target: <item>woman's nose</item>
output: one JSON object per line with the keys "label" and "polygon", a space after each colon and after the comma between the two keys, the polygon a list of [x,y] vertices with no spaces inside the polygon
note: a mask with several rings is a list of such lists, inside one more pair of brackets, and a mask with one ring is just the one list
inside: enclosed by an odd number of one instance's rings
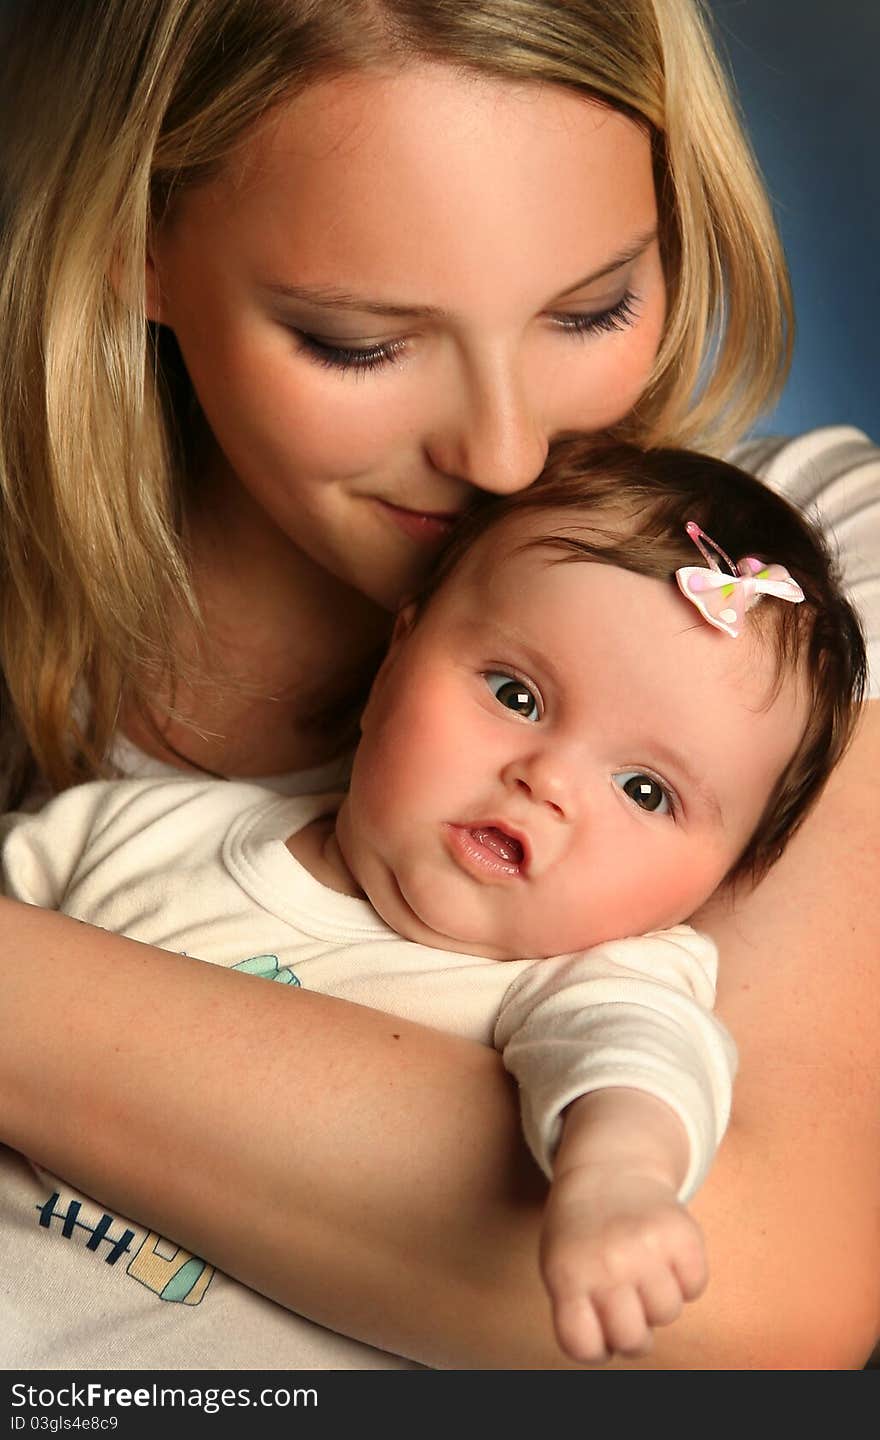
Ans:
{"label": "woman's nose", "polygon": [[432,465],[440,471],[488,492],[499,494],[513,493],[529,486],[540,474],[547,457],[549,438],[539,398],[529,393],[523,380],[510,370],[497,370],[491,376],[473,380],[463,388],[454,409],[449,411],[425,444]]}

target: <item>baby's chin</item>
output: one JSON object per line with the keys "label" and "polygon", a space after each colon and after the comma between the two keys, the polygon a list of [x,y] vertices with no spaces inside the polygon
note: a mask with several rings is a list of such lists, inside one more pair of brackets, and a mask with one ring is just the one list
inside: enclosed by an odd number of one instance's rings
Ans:
{"label": "baby's chin", "polygon": [[[391,885],[377,887],[383,893],[370,893],[368,886],[363,887],[373,907],[388,926],[404,939],[438,950],[474,956],[500,962],[541,960],[581,953],[603,944],[672,927],[689,921],[694,907],[651,911],[649,907],[632,919],[638,922],[627,928],[619,915],[593,915],[589,926],[582,923],[558,928],[552,935],[538,924],[534,933],[523,933],[521,926],[515,936],[487,937],[485,916],[481,927],[476,920],[471,934],[461,922],[451,934],[447,920],[454,907],[437,907],[435,895],[424,907],[409,899],[394,878]],[[709,897],[699,896],[700,904]]]}
{"label": "baby's chin", "polygon": [[521,951],[485,935],[486,919],[482,917],[482,929],[477,919],[471,928],[465,923],[457,924],[455,933],[450,933],[448,921],[455,908],[451,903],[445,906],[439,901],[435,885],[408,884],[385,862],[376,863],[374,851],[370,852],[370,863],[360,863],[357,848],[351,844],[348,832],[337,820],[337,838],[350,873],[376,913],[387,926],[403,939],[441,951],[463,954],[499,961],[525,958]]}
{"label": "baby's chin", "polygon": [[[370,897],[374,907],[386,924],[404,939],[442,951],[463,954],[500,962],[547,959],[588,949],[600,941],[593,936],[583,934],[576,938],[571,935],[555,937],[526,937],[526,943],[519,937],[511,943],[490,943],[483,934],[451,933],[431,923],[431,918],[418,915],[400,895],[398,903],[386,904],[384,914],[382,906]],[[620,937],[602,936],[607,939]]]}
{"label": "baby's chin", "polygon": [[373,905],[387,925],[404,939],[438,950],[469,955],[496,961],[504,961],[526,958],[520,950],[514,951],[503,946],[490,944],[480,937],[447,933],[444,929],[437,928],[417,914],[402,901],[400,905],[387,905],[383,907],[372,900]]}
{"label": "baby's chin", "polygon": [[546,928],[536,927],[536,933],[524,933],[519,925],[515,936],[487,935],[488,922],[485,916],[476,917],[470,930],[460,914],[453,934],[449,927],[449,917],[456,907],[439,905],[433,891],[423,904],[402,889],[397,878],[387,870],[373,888],[361,878],[360,883],[374,909],[386,924],[402,938],[437,950],[468,955],[499,962],[547,959],[588,949],[604,940],[621,937],[581,926],[569,928],[565,933],[548,934]]}

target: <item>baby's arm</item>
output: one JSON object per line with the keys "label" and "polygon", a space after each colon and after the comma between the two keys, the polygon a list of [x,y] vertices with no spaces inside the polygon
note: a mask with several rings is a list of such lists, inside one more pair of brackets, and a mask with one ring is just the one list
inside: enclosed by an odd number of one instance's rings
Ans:
{"label": "baby's arm", "polygon": [[555,1332],[563,1351],[581,1363],[601,1363],[613,1353],[635,1356],[650,1349],[650,1328],[676,1320],[685,1301],[696,1299],[706,1285],[707,1269],[702,1231],[677,1196],[687,1168],[689,1147],[685,1128],[669,1106],[647,1093],[620,1087],[590,1093],[574,1101],[566,1112],[541,1237],[541,1271],[551,1300]]}
{"label": "baby's arm", "polygon": [[683,925],[669,931],[607,944],[570,959],[535,963],[510,986],[499,1016],[495,1041],[520,1084],[524,1129],[535,1158],[553,1182],[544,1218],[541,1245],[542,1272],[552,1303],[557,1337],[565,1352],[583,1364],[607,1359],[610,1353],[638,1354],[650,1347],[650,1327],[671,1322],[705,1286],[706,1268],[701,1232],[683,1205],[703,1180],[728,1122],[735,1053],[730,1037],[712,1015],[717,955],[711,941]]}

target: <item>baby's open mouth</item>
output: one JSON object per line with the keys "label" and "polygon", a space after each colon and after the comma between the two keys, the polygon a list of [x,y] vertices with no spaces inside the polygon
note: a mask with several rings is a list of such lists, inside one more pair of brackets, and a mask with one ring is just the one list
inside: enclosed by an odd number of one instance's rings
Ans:
{"label": "baby's open mouth", "polygon": [[528,837],[522,831],[517,836],[488,820],[474,824],[448,823],[445,828],[447,848],[456,864],[479,882],[504,885],[512,880],[521,881],[527,878],[531,861]]}
{"label": "baby's open mouth", "polygon": [[470,832],[477,844],[483,846],[504,861],[516,865],[520,865],[524,857],[523,845],[516,839],[497,827],[473,827]]}

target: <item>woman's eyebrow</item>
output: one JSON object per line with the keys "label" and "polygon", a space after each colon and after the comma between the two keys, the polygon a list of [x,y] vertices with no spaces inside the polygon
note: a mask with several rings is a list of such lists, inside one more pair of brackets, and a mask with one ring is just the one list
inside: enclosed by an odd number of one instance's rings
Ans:
{"label": "woman's eyebrow", "polygon": [[657,238],[657,230],[656,226],[634,239],[632,243],[601,267],[578,280],[557,295],[552,303],[556,303],[607,276],[638,258]]}
{"label": "woman's eyebrow", "polygon": [[273,294],[321,308],[364,312],[394,318],[429,318],[446,320],[450,318],[448,312],[438,307],[381,301],[352,293],[335,287],[294,285],[285,283],[273,282],[262,287]]}
{"label": "woman's eyebrow", "polygon": [[[448,321],[451,317],[448,311],[436,306],[383,301],[330,286],[310,286],[271,281],[262,287],[271,294],[319,308],[362,312],[390,318],[418,318]],[[630,263],[646,250],[658,237],[655,228],[636,238],[624,251],[620,252],[599,268],[565,288],[549,303],[554,304]]]}

